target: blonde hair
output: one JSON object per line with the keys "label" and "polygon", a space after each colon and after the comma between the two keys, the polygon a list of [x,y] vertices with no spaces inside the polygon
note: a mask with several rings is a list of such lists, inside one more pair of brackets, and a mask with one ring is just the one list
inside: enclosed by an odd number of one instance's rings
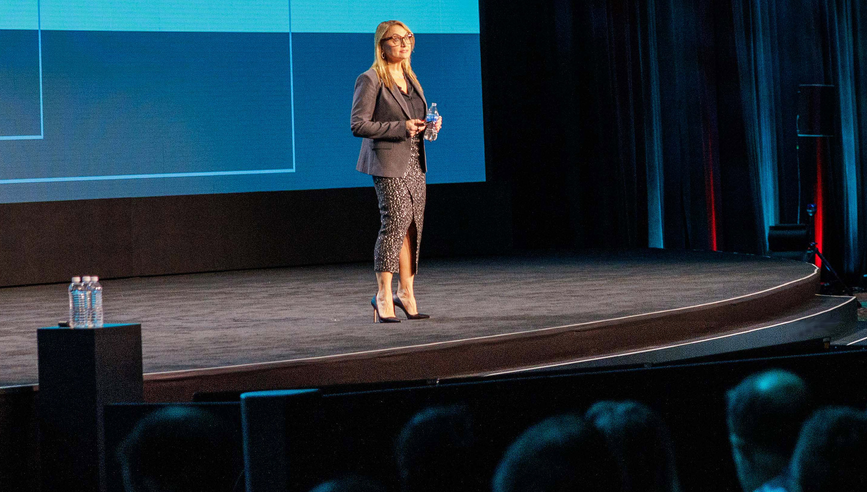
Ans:
{"label": "blonde hair", "polygon": [[[382,46],[383,39],[391,26],[397,25],[401,27],[409,33],[411,33],[410,29],[403,23],[397,20],[389,20],[380,23],[377,27],[374,37],[374,44],[375,58],[372,66],[382,83],[390,89],[395,83],[388,70]],[[409,79],[420,87],[421,86],[416,76],[411,67],[410,59],[408,58],[400,62],[405,74]],[[415,41],[413,37],[411,48],[414,48]]]}

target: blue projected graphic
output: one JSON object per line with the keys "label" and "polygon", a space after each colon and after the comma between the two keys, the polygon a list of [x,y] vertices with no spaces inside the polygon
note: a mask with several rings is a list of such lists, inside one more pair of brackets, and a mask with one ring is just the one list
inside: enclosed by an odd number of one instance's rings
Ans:
{"label": "blue projected graphic", "polygon": [[41,30],[39,14],[39,0],[32,2],[22,2],[15,5],[15,10],[8,13],[8,17],[22,28],[18,30],[0,30],[0,140],[30,140],[43,138],[42,67]]}
{"label": "blue projected graphic", "polygon": [[348,130],[354,80],[373,62],[373,31],[380,20],[399,18],[408,24],[418,39],[412,62],[429,102],[436,102],[448,123],[437,141],[427,145],[430,183],[485,181],[479,47],[478,5],[476,1],[440,0],[432,11],[430,2],[369,0],[189,0],[181,4],[164,0],[18,0],[0,3],[0,203],[126,197],[336,188],[370,186],[370,177],[354,171],[361,141]]}

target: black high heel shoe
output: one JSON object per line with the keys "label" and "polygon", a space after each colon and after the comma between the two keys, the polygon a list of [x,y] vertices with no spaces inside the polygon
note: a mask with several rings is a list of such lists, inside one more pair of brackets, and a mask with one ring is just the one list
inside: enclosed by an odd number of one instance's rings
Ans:
{"label": "black high heel shoe", "polygon": [[395,306],[401,309],[405,313],[406,317],[410,320],[429,319],[431,315],[419,313],[413,315],[409,314],[402,302],[396,295],[393,298],[393,302]]}
{"label": "black high heel shoe", "polygon": [[401,321],[396,317],[384,317],[380,316],[376,302],[376,297],[374,296],[371,301],[374,311],[374,323],[397,323]]}

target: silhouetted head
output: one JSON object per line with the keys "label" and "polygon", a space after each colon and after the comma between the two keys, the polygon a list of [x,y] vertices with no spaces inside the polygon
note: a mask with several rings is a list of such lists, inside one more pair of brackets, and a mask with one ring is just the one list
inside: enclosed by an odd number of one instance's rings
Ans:
{"label": "silhouetted head", "polygon": [[140,421],[118,450],[118,458],[122,466],[125,487],[128,492],[231,492],[241,470],[236,457],[240,455],[240,451],[234,448],[240,445],[233,437],[234,427],[206,411],[196,408],[179,406],[163,408],[152,413]]}
{"label": "silhouetted head", "polygon": [[396,442],[396,456],[402,490],[406,492],[478,490],[480,484],[476,478],[479,472],[476,467],[475,453],[473,449],[475,443],[472,419],[465,407],[459,406],[442,406],[428,408],[415,415],[400,432]]}
{"label": "silhouetted head", "polygon": [[659,415],[646,405],[633,401],[601,401],[590,407],[585,416],[588,422],[601,432],[609,448],[620,466],[626,488],[631,492],[678,492],[680,488],[676,470],[673,447],[669,431]]}
{"label": "silhouetted head", "polygon": [[816,412],[804,425],[791,464],[793,492],[854,492],[867,490],[867,414],[863,411],[845,407],[827,407]]}
{"label": "silhouetted head", "polygon": [[619,470],[602,437],[595,428],[576,415],[562,415],[549,418],[527,429],[507,450],[497,469],[493,479],[493,492],[615,492],[623,490]]}
{"label": "silhouetted head", "polygon": [[739,480],[744,491],[751,492],[769,480],[785,472],[798,438],[801,426],[812,410],[808,389],[803,380],[790,372],[779,370],[771,370],[749,376],[727,393],[727,418],[731,445]]}
{"label": "silhouetted head", "polygon": [[354,476],[350,476],[325,482],[313,488],[310,492],[386,492],[385,487],[374,481],[364,477]]}

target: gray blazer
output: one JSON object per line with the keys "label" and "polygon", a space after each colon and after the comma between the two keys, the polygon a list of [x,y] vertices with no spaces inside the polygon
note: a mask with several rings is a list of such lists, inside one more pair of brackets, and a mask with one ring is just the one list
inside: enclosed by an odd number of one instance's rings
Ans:
{"label": "gray blazer", "polygon": [[[410,140],[407,134],[405,122],[411,118],[404,96],[399,91],[395,84],[390,90],[380,81],[374,70],[370,69],[358,76],[355,85],[351,115],[351,128],[353,135],[363,138],[356,169],[360,172],[376,176],[389,177],[401,177],[405,174],[411,152]],[[422,170],[426,173],[426,164],[423,139],[418,160]],[[413,83],[413,87],[419,94],[427,107],[423,92],[419,86]]]}

